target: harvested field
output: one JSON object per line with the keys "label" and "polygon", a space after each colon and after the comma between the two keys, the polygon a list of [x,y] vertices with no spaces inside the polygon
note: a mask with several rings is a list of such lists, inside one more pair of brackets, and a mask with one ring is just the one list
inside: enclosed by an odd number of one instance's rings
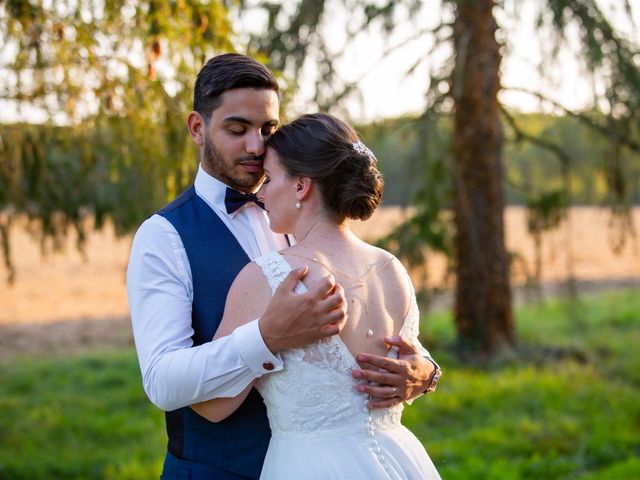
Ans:
{"label": "harvested field", "polygon": [[[62,253],[42,255],[39,246],[25,231],[17,230],[12,233],[13,258],[17,269],[15,285],[0,284],[0,359],[18,352],[32,353],[131,343],[125,285],[125,273],[131,237],[116,238],[111,228],[89,235],[85,258],[74,248],[75,239],[70,237]],[[543,293],[552,295],[558,293],[571,268],[578,289],[591,291],[640,284],[640,238],[629,238],[618,255],[611,250],[613,230],[609,228],[610,214],[606,209],[578,207],[571,209],[568,221],[559,229],[542,236],[542,269]],[[532,273],[534,266],[534,246],[532,238],[526,233],[526,211],[519,207],[509,207],[506,213],[506,233],[508,249],[517,253],[524,262],[516,267],[515,284],[521,284],[524,280],[522,264]],[[396,207],[381,208],[368,222],[354,222],[353,229],[366,239],[376,239],[408,215]],[[445,286],[445,260],[435,254],[429,261],[429,286]],[[634,225],[640,232],[640,207],[633,210]],[[449,296],[445,294],[440,297],[445,306]]]}

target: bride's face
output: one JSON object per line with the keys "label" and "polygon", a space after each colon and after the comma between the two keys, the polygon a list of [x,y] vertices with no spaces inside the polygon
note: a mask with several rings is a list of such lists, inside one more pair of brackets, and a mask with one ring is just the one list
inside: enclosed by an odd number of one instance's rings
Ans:
{"label": "bride's face", "polygon": [[288,175],[281,163],[276,152],[272,149],[268,147],[263,166],[265,177],[264,181],[260,189],[257,193],[258,198],[263,201],[270,221],[270,226],[273,231],[277,233],[292,233],[293,229],[293,222],[299,211],[294,205],[298,202],[296,195],[298,184],[297,179]]}

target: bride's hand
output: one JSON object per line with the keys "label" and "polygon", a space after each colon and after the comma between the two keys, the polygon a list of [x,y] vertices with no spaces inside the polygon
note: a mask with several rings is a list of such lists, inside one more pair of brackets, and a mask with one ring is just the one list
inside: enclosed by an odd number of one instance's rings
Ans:
{"label": "bride's hand", "polygon": [[351,374],[354,378],[366,380],[373,384],[361,384],[356,387],[358,391],[374,397],[367,405],[369,409],[380,408],[386,408],[411,399],[425,392],[429,386],[435,369],[433,363],[424,358],[414,345],[400,337],[385,337],[385,343],[398,350],[398,359],[373,354],[361,353],[356,357],[363,369],[359,370],[354,369]]}

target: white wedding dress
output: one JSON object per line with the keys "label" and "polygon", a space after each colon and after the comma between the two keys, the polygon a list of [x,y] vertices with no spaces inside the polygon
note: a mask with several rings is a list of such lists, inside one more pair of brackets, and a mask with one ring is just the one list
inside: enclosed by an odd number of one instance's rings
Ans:
{"label": "white wedding dress", "polygon": [[[368,398],[354,389],[358,381],[352,378],[351,370],[358,367],[355,359],[339,336],[338,334],[305,347],[282,352],[285,369],[260,378],[256,385],[266,404],[272,435],[260,479],[316,479],[320,480],[337,479],[361,480],[386,479],[440,479],[439,474],[419,440],[401,424],[402,405],[369,411],[364,404]],[[280,253],[274,252],[256,260],[273,292],[292,269]],[[415,295],[400,332],[403,337],[417,341],[419,315]],[[299,294],[307,291],[301,282],[296,289]]]}

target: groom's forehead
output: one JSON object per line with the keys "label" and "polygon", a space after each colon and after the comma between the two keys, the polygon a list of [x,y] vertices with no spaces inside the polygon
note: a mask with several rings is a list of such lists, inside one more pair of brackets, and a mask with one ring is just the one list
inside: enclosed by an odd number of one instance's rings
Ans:
{"label": "groom's forehead", "polygon": [[225,90],[220,96],[220,104],[218,108],[231,104],[238,105],[245,103],[263,103],[279,107],[280,99],[279,93],[272,89],[244,87],[246,88],[240,88]]}
{"label": "groom's forehead", "polygon": [[279,96],[274,90],[264,89],[242,88],[243,89],[228,90],[223,93],[220,105],[211,113],[219,118],[243,118],[252,121],[259,118],[261,122],[266,122],[279,121]]}

